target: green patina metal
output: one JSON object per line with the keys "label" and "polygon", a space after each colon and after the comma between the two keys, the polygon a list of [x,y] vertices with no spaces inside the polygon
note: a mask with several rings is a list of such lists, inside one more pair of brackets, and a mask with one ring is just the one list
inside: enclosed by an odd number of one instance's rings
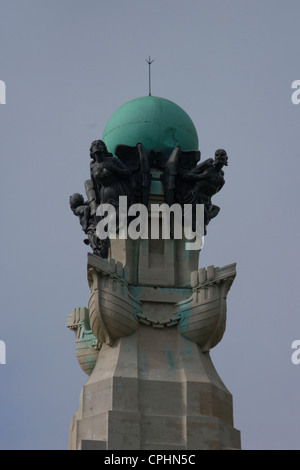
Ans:
{"label": "green patina metal", "polygon": [[164,155],[169,156],[174,147],[179,146],[184,150],[198,150],[198,137],[196,129],[191,119],[183,109],[172,101],[163,98],[152,96],[146,96],[131,100],[119,107],[111,116],[107,122],[103,132],[102,139],[105,143],[109,152],[114,153],[115,146],[120,144],[134,146],[141,141],[145,148],[148,152],[151,150],[162,153]]}

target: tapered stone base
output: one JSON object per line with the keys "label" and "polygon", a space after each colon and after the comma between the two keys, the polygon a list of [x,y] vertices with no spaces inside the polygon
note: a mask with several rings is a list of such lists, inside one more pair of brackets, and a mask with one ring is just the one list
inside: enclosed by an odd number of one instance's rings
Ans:
{"label": "tapered stone base", "polygon": [[223,384],[212,363],[209,353],[203,353],[195,343],[183,337],[176,328],[157,328],[140,326],[137,332],[117,340],[113,346],[103,345],[94,370],[82,390],[79,407],[73,417],[70,428],[70,449],[145,450],[189,450],[240,449],[240,432],[233,427],[232,396]]}

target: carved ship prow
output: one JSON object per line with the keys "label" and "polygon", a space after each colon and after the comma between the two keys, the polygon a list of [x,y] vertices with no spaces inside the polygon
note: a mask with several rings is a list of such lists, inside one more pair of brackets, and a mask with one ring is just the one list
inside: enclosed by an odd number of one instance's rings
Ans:
{"label": "carved ship prow", "polygon": [[181,334],[186,338],[198,344],[203,352],[206,352],[218,344],[222,338],[226,327],[226,304],[227,294],[233,282],[236,275],[236,262],[221,268],[210,266],[206,269],[202,268],[196,271],[191,274],[191,283],[193,290],[192,296],[176,305],[177,315],[180,319],[178,328]]}
{"label": "carved ship prow", "polygon": [[87,308],[84,307],[74,308],[71,314],[67,316],[67,326],[69,329],[74,331],[76,340],[76,357],[81,368],[87,375],[91,374],[94,368],[102,345],[97,339],[91,330],[89,322],[89,312]]}
{"label": "carved ship prow", "polygon": [[[68,327],[75,330],[77,358],[83,370],[89,375],[92,371],[103,343],[112,346],[117,339],[131,334],[138,330],[140,324],[163,328],[177,328],[182,336],[198,345],[202,352],[207,352],[221,341],[226,327],[226,309],[227,295],[236,275],[236,263],[221,268],[212,266],[200,269],[191,273],[191,287],[186,289],[187,297],[181,301],[174,301],[172,309],[174,313],[168,321],[163,321],[157,317],[154,322],[144,316],[143,300],[136,298],[126,279],[126,269],[123,264],[112,259],[104,260],[92,254],[88,254],[88,278],[91,291],[89,301],[88,308],[75,309],[68,319]],[[161,315],[162,311],[157,311]]]}
{"label": "carved ship prow", "polygon": [[137,330],[139,325],[136,316],[140,309],[139,302],[130,294],[126,280],[123,264],[112,259],[106,260],[89,253],[88,262],[88,279],[91,290],[88,307],[91,330],[100,342],[113,345],[114,341],[122,337],[130,335]]}

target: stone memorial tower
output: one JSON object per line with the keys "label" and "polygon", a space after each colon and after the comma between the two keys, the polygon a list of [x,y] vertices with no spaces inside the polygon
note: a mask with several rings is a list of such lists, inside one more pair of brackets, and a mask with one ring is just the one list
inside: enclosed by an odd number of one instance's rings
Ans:
{"label": "stone memorial tower", "polygon": [[[89,376],[81,392],[79,406],[70,423],[69,449],[144,450],[181,450],[240,449],[240,432],[233,427],[232,397],[216,371],[210,357],[210,351],[223,337],[226,321],[226,297],[236,275],[236,265],[199,267],[202,237],[206,236],[208,223],[220,212],[211,199],[225,183],[223,168],[229,160],[224,149],[217,150],[214,157],[201,162],[197,133],[193,123],[184,110],[171,101],[149,95],[126,102],[108,120],[101,139],[93,142],[90,149],[90,179],[85,181],[86,199],[78,192],[70,197],[71,210],[78,217],[86,237],[84,241],[91,249],[87,256],[87,279],[90,289],[88,307],[75,308],[67,318],[67,326],[75,331],[77,359],[83,371]],[[190,227],[178,236],[177,228],[185,228],[185,207],[190,210]],[[164,225],[166,213],[170,217],[166,230]],[[101,228],[106,227],[106,239]]]}

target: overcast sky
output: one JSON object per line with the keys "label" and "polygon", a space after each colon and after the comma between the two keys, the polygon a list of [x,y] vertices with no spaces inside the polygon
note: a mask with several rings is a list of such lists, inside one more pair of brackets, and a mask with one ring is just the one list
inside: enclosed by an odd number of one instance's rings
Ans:
{"label": "overcast sky", "polygon": [[292,103],[292,81],[300,79],[299,44],[300,1],[291,0],[0,0],[0,79],[6,83],[6,105],[0,105],[1,193],[1,226],[0,339],[6,343],[7,363],[0,365],[0,449],[68,449],[69,423],[78,405],[81,389],[87,378],[76,361],[74,333],[66,328],[66,317],[75,307],[87,306],[89,293],[86,275],[87,247],[82,243],[83,233],[68,204],[69,194],[84,191],[84,182],[89,176],[89,148],[92,141],[101,137],[108,118],[121,104],[148,93],[148,66],[144,59],[151,55],[155,60],[152,66],[152,94],[174,101],[188,113],[197,128],[202,159],[211,157],[217,148],[226,148],[230,164],[225,169],[226,185],[213,201],[221,207],[220,214],[210,223],[199,266],[237,264],[237,277],[228,295],[228,321],[224,338],[211,354],[218,373],[233,396],[234,426],[241,431],[243,449],[300,449],[300,366],[292,363],[292,341],[300,340],[299,283],[299,191],[300,165],[299,136],[300,106]]}

